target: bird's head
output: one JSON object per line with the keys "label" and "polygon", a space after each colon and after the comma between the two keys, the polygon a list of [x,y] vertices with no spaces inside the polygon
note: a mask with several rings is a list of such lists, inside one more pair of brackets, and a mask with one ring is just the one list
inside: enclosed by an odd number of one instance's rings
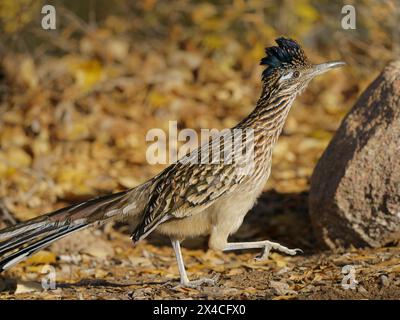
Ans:
{"label": "bird's head", "polygon": [[260,64],[267,66],[262,75],[263,80],[264,90],[277,92],[276,90],[283,93],[287,92],[289,94],[299,94],[306,88],[308,84],[314,77],[332,69],[343,65],[346,63],[340,61],[336,61],[319,64],[313,64],[309,61],[300,45],[294,40],[281,37],[276,40],[277,46],[268,47],[265,49],[267,56],[262,59]]}

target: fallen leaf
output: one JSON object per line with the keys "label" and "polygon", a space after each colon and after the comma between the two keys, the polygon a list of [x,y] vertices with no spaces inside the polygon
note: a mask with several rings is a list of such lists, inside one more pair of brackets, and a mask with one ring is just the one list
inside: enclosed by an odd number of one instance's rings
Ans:
{"label": "fallen leaf", "polygon": [[279,296],[290,294],[297,294],[297,292],[293,290],[290,289],[288,283],[280,281],[270,281],[269,283],[271,288],[273,288]]}
{"label": "fallen leaf", "polygon": [[38,252],[26,260],[26,263],[29,264],[51,264],[56,262],[56,256],[53,252],[47,251],[40,251]]}
{"label": "fallen leaf", "polygon": [[29,281],[19,282],[17,284],[16,291],[13,293],[18,294],[29,293],[33,292],[42,291],[44,290],[40,284],[36,282]]}

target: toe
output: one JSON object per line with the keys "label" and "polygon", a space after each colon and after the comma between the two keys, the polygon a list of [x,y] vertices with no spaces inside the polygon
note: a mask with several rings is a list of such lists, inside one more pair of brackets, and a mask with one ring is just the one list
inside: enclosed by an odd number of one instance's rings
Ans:
{"label": "toe", "polygon": [[297,249],[290,249],[286,252],[291,255],[295,255],[299,253],[303,253],[304,252],[300,249],[296,248]]}
{"label": "toe", "polygon": [[267,259],[268,255],[262,254],[259,255],[254,258],[255,261],[263,261]]}

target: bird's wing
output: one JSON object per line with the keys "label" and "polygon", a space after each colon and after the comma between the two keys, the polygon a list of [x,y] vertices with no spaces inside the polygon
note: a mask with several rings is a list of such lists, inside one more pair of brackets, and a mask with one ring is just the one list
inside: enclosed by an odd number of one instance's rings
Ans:
{"label": "bird's wing", "polygon": [[[179,161],[175,164],[169,166],[155,178],[155,182],[148,202],[144,212],[143,218],[132,234],[133,241],[138,241],[146,236],[152,231],[161,223],[173,218],[184,218],[200,212],[212,204],[223,195],[231,191],[239,184],[242,177],[235,172],[237,168],[234,163],[228,163],[220,162],[212,164],[193,163],[193,159],[200,154],[195,150],[183,161]],[[215,141],[212,141],[208,147],[212,146]],[[222,144],[221,149],[225,146]]]}
{"label": "bird's wing", "polygon": [[182,218],[190,216],[199,212],[211,205],[220,197],[233,187],[232,175],[228,174],[228,172],[235,169],[231,166],[213,166],[202,164],[192,167],[187,165],[183,166],[169,166],[163,173],[158,180],[152,192],[144,212],[143,219],[136,228],[132,235],[132,239],[136,242],[148,235],[156,227],[161,223],[172,218]]}

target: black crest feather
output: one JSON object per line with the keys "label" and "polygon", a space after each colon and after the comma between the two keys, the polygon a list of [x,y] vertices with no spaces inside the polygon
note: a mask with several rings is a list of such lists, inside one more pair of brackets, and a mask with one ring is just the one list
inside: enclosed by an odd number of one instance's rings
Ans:
{"label": "black crest feather", "polygon": [[288,38],[280,37],[275,40],[278,46],[267,47],[265,50],[267,56],[261,59],[260,65],[267,65],[266,69],[263,73],[263,77],[270,75],[275,69],[282,68],[287,68],[299,66],[305,66],[309,64],[309,62],[303,50],[297,42],[293,40]]}

